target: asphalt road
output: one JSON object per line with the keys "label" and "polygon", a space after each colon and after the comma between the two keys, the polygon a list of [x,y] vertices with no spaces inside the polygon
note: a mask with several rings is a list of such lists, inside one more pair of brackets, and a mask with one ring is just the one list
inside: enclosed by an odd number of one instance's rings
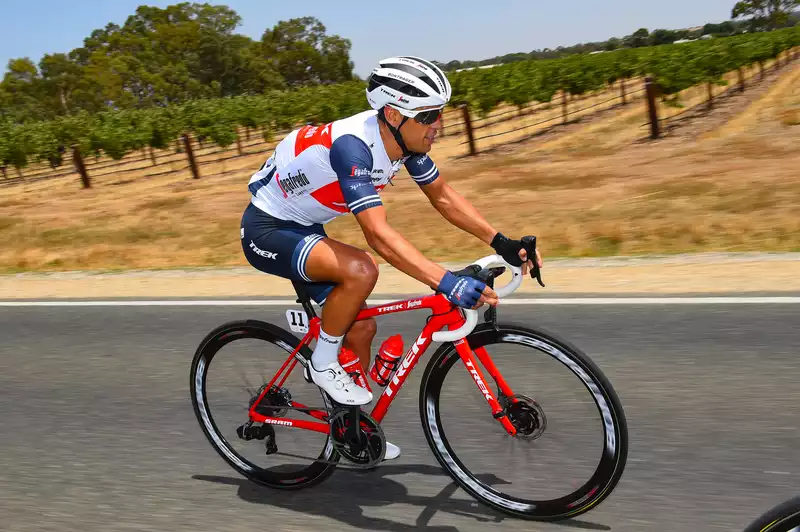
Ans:
{"label": "asphalt road", "polygon": [[[475,504],[443,474],[424,441],[417,412],[418,386],[423,367],[417,367],[383,424],[389,439],[403,447],[403,457],[368,474],[341,470],[316,488],[298,492],[276,492],[250,484],[227,466],[208,444],[194,419],[188,392],[188,369],[196,346],[208,330],[225,321],[247,317],[282,321],[283,310],[273,307],[170,307],[0,308],[0,529],[7,531],[116,531],[387,530],[474,531],[498,524],[510,531],[609,530],[621,532],[739,530],[768,508],[800,492],[800,305],[678,305],[670,306],[517,306],[504,308],[502,316],[519,323],[539,324],[569,339],[590,354],[616,388],[624,406],[630,433],[629,465],[612,496],[589,513],[560,524],[539,524],[505,517]],[[412,338],[420,328],[418,312],[389,318],[378,339],[397,332]]]}

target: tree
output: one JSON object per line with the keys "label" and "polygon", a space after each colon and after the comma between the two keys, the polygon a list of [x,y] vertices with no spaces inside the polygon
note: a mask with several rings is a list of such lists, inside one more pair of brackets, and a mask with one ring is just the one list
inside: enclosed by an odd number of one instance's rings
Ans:
{"label": "tree", "polygon": [[325,26],[315,17],[302,17],[279,22],[271,29],[264,32],[262,39],[263,54],[271,59],[276,69],[289,86],[295,86],[316,83],[331,83],[351,80],[353,65],[349,59],[350,40],[335,36],[327,36]]}
{"label": "tree", "polygon": [[650,37],[649,31],[645,28],[641,28],[629,36],[624,39],[625,45],[632,48],[644,47],[649,45]]}
{"label": "tree", "polygon": [[678,39],[675,32],[669,30],[663,29],[656,29],[650,36],[650,44],[655,46],[674,43]]}
{"label": "tree", "polygon": [[65,114],[70,114],[70,102],[72,93],[76,90],[83,74],[82,69],[65,54],[58,53],[50,55],[46,54],[39,63],[41,74],[43,92],[51,106],[56,106],[53,110],[54,114],[61,112]]}
{"label": "tree", "polygon": [[742,0],[736,3],[732,11],[731,19],[735,19],[743,17],[749,17],[751,31],[764,30],[773,30],[780,27],[788,21],[789,15],[796,8],[800,5],[800,0]]}
{"label": "tree", "polygon": [[616,38],[612,38],[607,41],[606,42],[603,48],[606,51],[612,51],[617,49],[622,45],[622,41],[620,39]]}
{"label": "tree", "polygon": [[732,35],[736,33],[736,25],[731,21],[724,21],[724,22],[717,24],[710,23],[705,25],[702,30],[703,35],[726,36]]}
{"label": "tree", "polygon": [[0,106],[0,120],[4,117],[10,118],[16,122],[31,120],[40,120],[51,118],[48,113],[42,97],[42,79],[36,66],[28,57],[9,60],[6,73],[0,86],[2,94],[0,98],[4,105]]}

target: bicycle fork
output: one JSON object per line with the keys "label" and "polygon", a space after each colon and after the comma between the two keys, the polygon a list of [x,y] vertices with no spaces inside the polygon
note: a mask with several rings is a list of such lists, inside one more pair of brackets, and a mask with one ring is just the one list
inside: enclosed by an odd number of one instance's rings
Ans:
{"label": "bicycle fork", "polygon": [[497,384],[500,392],[507,397],[513,396],[513,392],[502,376],[486,350],[482,346],[473,351],[464,338],[454,343],[456,350],[483,396],[491,408],[493,417],[498,420],[509,435],[516,435],[516,429],[509,419],[504,409],[485,382],[484,376],[474,355],[487,370],[492,378]]}

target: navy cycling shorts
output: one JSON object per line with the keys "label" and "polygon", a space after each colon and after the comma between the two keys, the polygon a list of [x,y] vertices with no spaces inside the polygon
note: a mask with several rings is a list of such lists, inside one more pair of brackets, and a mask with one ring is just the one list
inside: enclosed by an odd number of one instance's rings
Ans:
{"label": "navy cycling shorts", "polygon": [[320,305],[324,304],[326,298],[335,285],[327,282],[314,282],[306,274],[305,269],[306,261],[314,245],[327,236],[322,225],[303,226],[294,222],[281,220],[268,214],[249,203],[241,219],[241,242],[244,253],[249,263],[255,268],[263,272],[299,282],[304,285],[311,298]]}

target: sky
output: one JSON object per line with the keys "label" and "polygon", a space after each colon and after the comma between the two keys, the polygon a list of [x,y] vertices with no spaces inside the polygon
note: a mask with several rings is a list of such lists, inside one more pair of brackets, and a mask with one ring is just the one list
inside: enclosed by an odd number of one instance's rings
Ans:
{"label": "sky", "polygon": [[[235,10],[243,18],[237,32],[259,40],[264,30],[281,20],[312,15],[325,24],[328,34],[336,34],[351,40],[351,56],[356,74],[365,78],[379,59],[395,55],[415,55],[443,62],[454,60],[479,60],[509,53],[577,44],[581,42],[600,41],[629,34],[641,27],[675,29],[728,20],[735,0],[672,0],[668,3],[644,0],[563,0],[545,3],[539,0],[406,0],[402,1],[300,0],[230,0],[226,2],[209,0],[213,4],[224,4]],[[94,30],[113,22],[121,25],[142,4],[165,7],[178,1],[143,0],[36,0],[30,1],[0,0],[0,63],[4,74],[9,58],[29,57],[37,64],[45,53],[66,53],[82,45],[83,39]]]}

